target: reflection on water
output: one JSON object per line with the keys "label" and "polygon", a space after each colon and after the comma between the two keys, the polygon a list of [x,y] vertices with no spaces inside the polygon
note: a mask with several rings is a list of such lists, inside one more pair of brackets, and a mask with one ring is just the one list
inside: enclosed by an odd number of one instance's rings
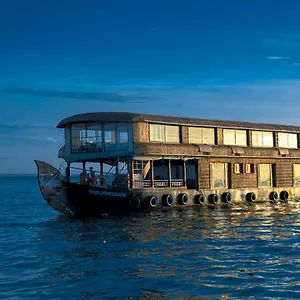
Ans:
{"label": "reflection on water", "polygon": [[155,212],[120,218],[108,217],[100,220],[94,219],[79,220],[57,217],[48,221],[38,234],[39,243],[53,245],[37,249],[43,259],[51,261],[55,265],[49,266],[51,273],[41,276],[41,281],[46,281],[57,286],[58,294],[64,284],[70,284],[73,288],[72,296],[97,296],[144,295],[177,297],[187,295],[200,295],[209,297],[245,297],[253,295],[276,297],[299,297],[300,271],[298,264],[300,260],[299,251],[299,219],[298,215],[299,205],[280,204],[276,205],[263,204],[241,207],[205,208]]}
{"label": "reflection on water", "polygon": [[[0,260],[0,294],[7,299],[25,298],[74,299],[131,296],[150,298],[176,298],[199,295],[203,298],[242,298],[259,297],[300,298],[300,252],[299,247],[300,219],[299,215],[300,203],[292,203],[236,205],[212,208],[204,207],[144,213],[121,217],[108,216],[101,219],[78,219],[63,216],[51,211],[41,199],[36,189],[29,198],[25,193],[13,193],[11,189],[5,196],[4,204],[1,208],[2,224],[0,231],[1,248]],[[31,183],[26,181],[19,188],[27,188]]]}

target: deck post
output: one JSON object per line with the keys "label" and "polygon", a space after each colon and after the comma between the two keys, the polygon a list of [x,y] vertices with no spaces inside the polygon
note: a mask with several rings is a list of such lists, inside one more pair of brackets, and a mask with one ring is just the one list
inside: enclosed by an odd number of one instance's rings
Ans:
{"label": "deck post", "polygon": [[154,164],[153,160],[150,161],[150,165],[151,179],[151,186],[153,189],[154,185]]}
{"label": "deck post", "polygon": [[115,169],[116,173],[117,176],[119,173],[119,158],[118,156]]}
{"label": "deck post", "polygon": [[103,161],[100,161],[100,175],[103,176]]}
{"label": "deck post", "polygon": [[66,172],[66,181],[69,182],[70,182],[70,163],[67,163]]}
{"label": "deck post", "polygon": [[86,162],[84,162],[82,163],[83,169],[84,172],[86,169]]}
{"label": "deck post", "polygon": [[183,158],[183,187],[186,187],[187,186],[186,173],[186,162]]}
{"label": "deck post", "polygon": [[129,184],[130,188],[133,188],[134,186],[134,173],[133,175],[134,170],[133,163],[133,159],[131,158],[130,157],[128,161],[129,171],[129,182],[130,180]]}
{"label": "deck post", "polygon": [[171,161],[169,158],[168,163],[168,186],[171,187],[171,177],[172,179],[171,172]]}

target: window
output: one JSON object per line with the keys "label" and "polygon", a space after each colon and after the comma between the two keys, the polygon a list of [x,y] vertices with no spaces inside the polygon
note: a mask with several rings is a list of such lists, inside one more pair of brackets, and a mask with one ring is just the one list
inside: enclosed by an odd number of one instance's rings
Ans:
{"label": "window", "polygon": [[215,132],[214,128],[210,128],[194,127],[190,127],[188,128],[189,134],[189,143],[200,144],[215,144]]}
{"label": "window", "polygon": [[86,124],[84,123],[81,123],[77,124],[72,124],[71,127],[71,151],[74,152],[87,152],[89,147],[87,146],[89,145],[87,135]]}
{"label": "window", "polygon": [[278,145],[279,147],[290,148],[296,148],[298,147],[297,142],[297,134],[289,133],[283,133],[279,132],[278,135]]}
{"label": "window", "polygon": [[294,186],[300,186],[300,164],[294,164],[293,167],[293,174]]}
{"label": "window", "polygon": [[[124,150],[128,149],[128,123],[111,123],[89,122],[91,123],[72,124],[71,126],[72,152],[99,152],[104,151],[103,142],[103,137],[104,139],[105,147],[109,147],[109,151]],[[109,145],[115,145],[112,147]]]}
{"label": "window", "polygon": [[96,151],[96,147],[99,151],[101,149],[102,151],[102,124],[100,123],[90,123],[88,124],[87,125],[87,138],[86,136],[87,142],[91,148],[94,147]]}
{"label": "window", "polygon": [[243,164],[241,164],[235,163],[234,166],[234,172],[235,174],[244,173],[244,171]]}
{"label": "window", "polygon": [[247,146],[247,137],[246,130],[238,130],[228,129],[224,129],[223,131],[224,141],[224,145],[232,145],[243,146]]}
{"label": "window", "polygon": [[179,134],[179,126],[165,125],[154,124],[150,124],[150,141],[157,142],[180,143]]}
{"label": "window", "polygon": [[254,173],[254,164],[246,163],[245,166],[245,173],[248,174]]}
{"label": "window", "polygon": [[216,188],[227,187],[227,177],[228,171],[227,173],[228,168],[227,164],[223,163],[213,163],[211,164],[212,180],[212,188]]}
{"label": "window", "polygon": [[259,164],[259,181],[258,185],[261,186],[271,187],[272,185],[272,165],[270,164]]}
{"label": "window", "polygon": [[116,144],[116,128],[115,124],[111,123],[105,123],[104,126],[104,134],[105,144]]}
{"label": "window", "polygon": [[117,123],[117,143],[120,144],[128,144],[128,124],[126,123]]}
{"label": "window", "polygon": [[165,133],[166,138],[166,142],[175,143],[179,143],[179,126],[165,126],[165,130],[166,134]]}
{"label": "window", "polygon": [[257,147],[274,147],[274,145],[273,132],[259,131],[252,131],[252,146]]}

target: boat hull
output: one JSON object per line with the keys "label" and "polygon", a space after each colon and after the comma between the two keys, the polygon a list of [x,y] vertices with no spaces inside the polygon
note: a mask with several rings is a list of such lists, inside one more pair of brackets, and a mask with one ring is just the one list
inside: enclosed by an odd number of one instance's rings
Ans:
{"label": "boat hull", "polygon": [[68,200],[71,204],[73,208],[75,215],[80,216],[99,216],[107,213],[128,212],[140,208],[141,204],[134,206],[134,203],[132,202],[133,196],[131,192],[127,190],[113,189],[104,189],[98,188],[91,186],[86,186],[75,183],[70,183],[64,182],[62,186],[66,189]]}

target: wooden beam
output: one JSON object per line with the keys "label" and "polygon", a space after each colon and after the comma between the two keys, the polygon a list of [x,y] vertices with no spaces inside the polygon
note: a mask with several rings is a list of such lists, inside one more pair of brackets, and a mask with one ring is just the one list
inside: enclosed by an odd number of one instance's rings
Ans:
{"label": "wooden beam", "polygon": [[153,189],[154,185],[154,164],[153,160],[150,161],[150,165],[151,179],[151,186]]}
{"label": "wooden beam", "polygon": [[172,179],[171,172],[171,161],[169,158],[168,163],[168,186],[171,187],[171,177]]}
{"label": "wooden beam", "polygon": [[187,161],[183,160],[183,187],[186,187],[186,162]]}
{"label": "wooden beam", "polygon": [[134,173],[133,164],[133,159],[131,158],[129,158],[128,163],[129,171],[128,169],[129,173],[129,178],[130,184],[129,182],[130,188],[133,188],[134,184],[134,175],[133,171]]}

